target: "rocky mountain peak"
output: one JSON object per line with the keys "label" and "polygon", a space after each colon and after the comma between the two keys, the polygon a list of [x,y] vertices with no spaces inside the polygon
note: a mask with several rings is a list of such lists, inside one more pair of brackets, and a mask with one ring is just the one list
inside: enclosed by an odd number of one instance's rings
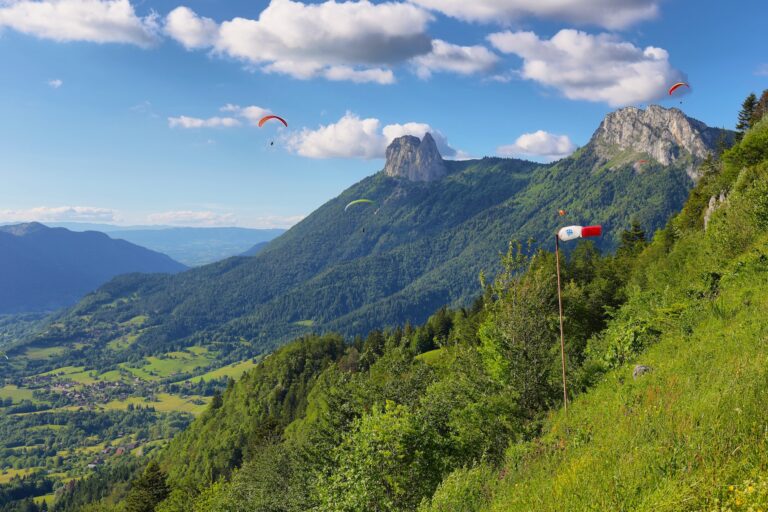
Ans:
{"label": "rocky mountain peak", "polygon": [[421,140],[417,137],[409,135],[402,136],[393,140],[386,150],[386,163],[384,169],[385,174],[392,177],[404,178],[413,181],[429,182],[439,179],[447,174],[447,168],[438,150],[434,138],[427,132]]}
{"label": "rocky mountain peak", "polygon": [[709,127],[700,121],[688,117],[677,108],[666,108],[656,105],[651,105],[645,110],[635,107],[628,107],[620,109],[607,115],[593,136],[591,142],[598,156],[608,161],[621,152],[630,151],[647,155],[664,165],[669,165],[682,158],[691,158],[691,164],[695,165],[716,149],[719,140],[723,137],[730,141],[734,132]]}

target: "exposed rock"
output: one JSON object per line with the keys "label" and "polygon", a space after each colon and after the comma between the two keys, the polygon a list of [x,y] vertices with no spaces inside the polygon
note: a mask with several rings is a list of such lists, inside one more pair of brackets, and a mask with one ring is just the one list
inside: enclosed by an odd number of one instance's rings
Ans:
{"label": "exposed rock", "polygon": [[649,366],[641,365],[637,365],[634,367],[633,374],[633,379],[636,379],[641,376],[652,371],[652,368]]}
{"label": "exposed rock", "polygon": [[710,199],[706,210],[704,214],[704,228],[706,232],[707,227],[712,215],[726,200],[725,193],[721,191],[719,198],[713,195]]}
{"label": "exposed rock", "polygon": [[421,141],[415,136],[406,135],[395,139],[386,150],[386,163],[384,169],[385,174],[392,177],[406,178],[411,181],[433,181],[441,178],[447,174],[447,168],[438,150],[435,142],[431,134],[427,133]]}
{"label": "exposed rock", "polygon": [[591,142],[597,155],[607,162],[622,151],[630,151],[646,155],[663,165],[670,165],[681,159],[690,159],[688,173],[694,181],[699,177],[694,167],[715,150],[721,137],[728,143],[733,139],[733,132],[709,127],[700,121],[687,117],[681,110],[674,108],[667,109],[657,105],[651,105],[645,110],[634,107],[628,107],[618,110],[607,115],[593,136]]}

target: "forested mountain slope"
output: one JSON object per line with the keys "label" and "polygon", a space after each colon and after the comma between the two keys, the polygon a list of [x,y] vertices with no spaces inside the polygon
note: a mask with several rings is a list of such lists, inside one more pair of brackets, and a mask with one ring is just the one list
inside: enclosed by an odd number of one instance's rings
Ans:
{"label": "forested mountain slope", "polygon": [[[289,338],[311,330],[355,334],[406,321],[423,322],[431,312],[445,304],[464,305],[476,295],[479,272],[492,275],[499,269],[498,256],[512,237],[548,246],[555,228],[562,223],[602,223],[608,234],[600,243],[605,248],[616,247],[618,230],[635,218],[650,233],[681,207],[696,175],[695,169],[719,143],[726,144],[733,134],[709,128],[674,109],[651,107],[646,111],[627,108],[608,115],[589,143],[570,157],[550,165],[507,159],[491,158],[462,162],[441,161],[431,136],[423,142],[404,138],[388,154],[387,170],[364,179],[324,205],[252,258],[235,258],[170,277],[125,276],[106,285],[74,307],[53,329],[35,342],[91,339],[96,349],[90,357],[115,358],[103,351],[103,344],[122,335],[119,323],[141,315],[146,320],[136,343],[126,350],[148,354],[215,340],[217,350],[242,358],[263,351]],[[348,201],[368,198],[375,203],[343,211]],[[434,173],[418,174],[418,162],[428,162]],[[408,163],[405,154],[419,153],[420,160]],[[562,208],[569,212],[563,219],[556,213]],[[411,181],[408,172],[414,172],[419,181]],[[621,137],[611,131],[621,128]],[[98,340],[93,339],[98,324]]]}

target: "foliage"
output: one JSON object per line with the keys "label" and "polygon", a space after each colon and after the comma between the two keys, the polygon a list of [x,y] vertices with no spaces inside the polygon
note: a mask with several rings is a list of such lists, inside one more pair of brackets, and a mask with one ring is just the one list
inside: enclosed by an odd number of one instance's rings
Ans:
{"label": "foliage", "polygon": [[125,499],[125,512],[153,512],[157,504],[164,500],[169,495],[169,489],[166,480],[166,475],[159,467],[155,461],[148,464],[143,473],[131,483],[131,488]]}

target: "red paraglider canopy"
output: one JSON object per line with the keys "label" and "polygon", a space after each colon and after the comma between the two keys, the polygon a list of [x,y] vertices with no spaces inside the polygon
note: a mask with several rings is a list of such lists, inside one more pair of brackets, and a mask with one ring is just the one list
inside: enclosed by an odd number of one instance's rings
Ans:
{"label": "red paraglider canopy", "polygon": [[669,92],[668,90],[669,95],[671,95],[679,88],[683,86],[690,87],[687,83],[683,82],[678,82],[676,83],[670,87]]}
{"label": "red paraglider canopy", "polygon": [[286,127],[288,126],[287,122],[282,118],[278,116],[274,115],[267,115],[260,119],[257,126],[261,127],[268,121],[272,119],[274,119],[280,121]]}

